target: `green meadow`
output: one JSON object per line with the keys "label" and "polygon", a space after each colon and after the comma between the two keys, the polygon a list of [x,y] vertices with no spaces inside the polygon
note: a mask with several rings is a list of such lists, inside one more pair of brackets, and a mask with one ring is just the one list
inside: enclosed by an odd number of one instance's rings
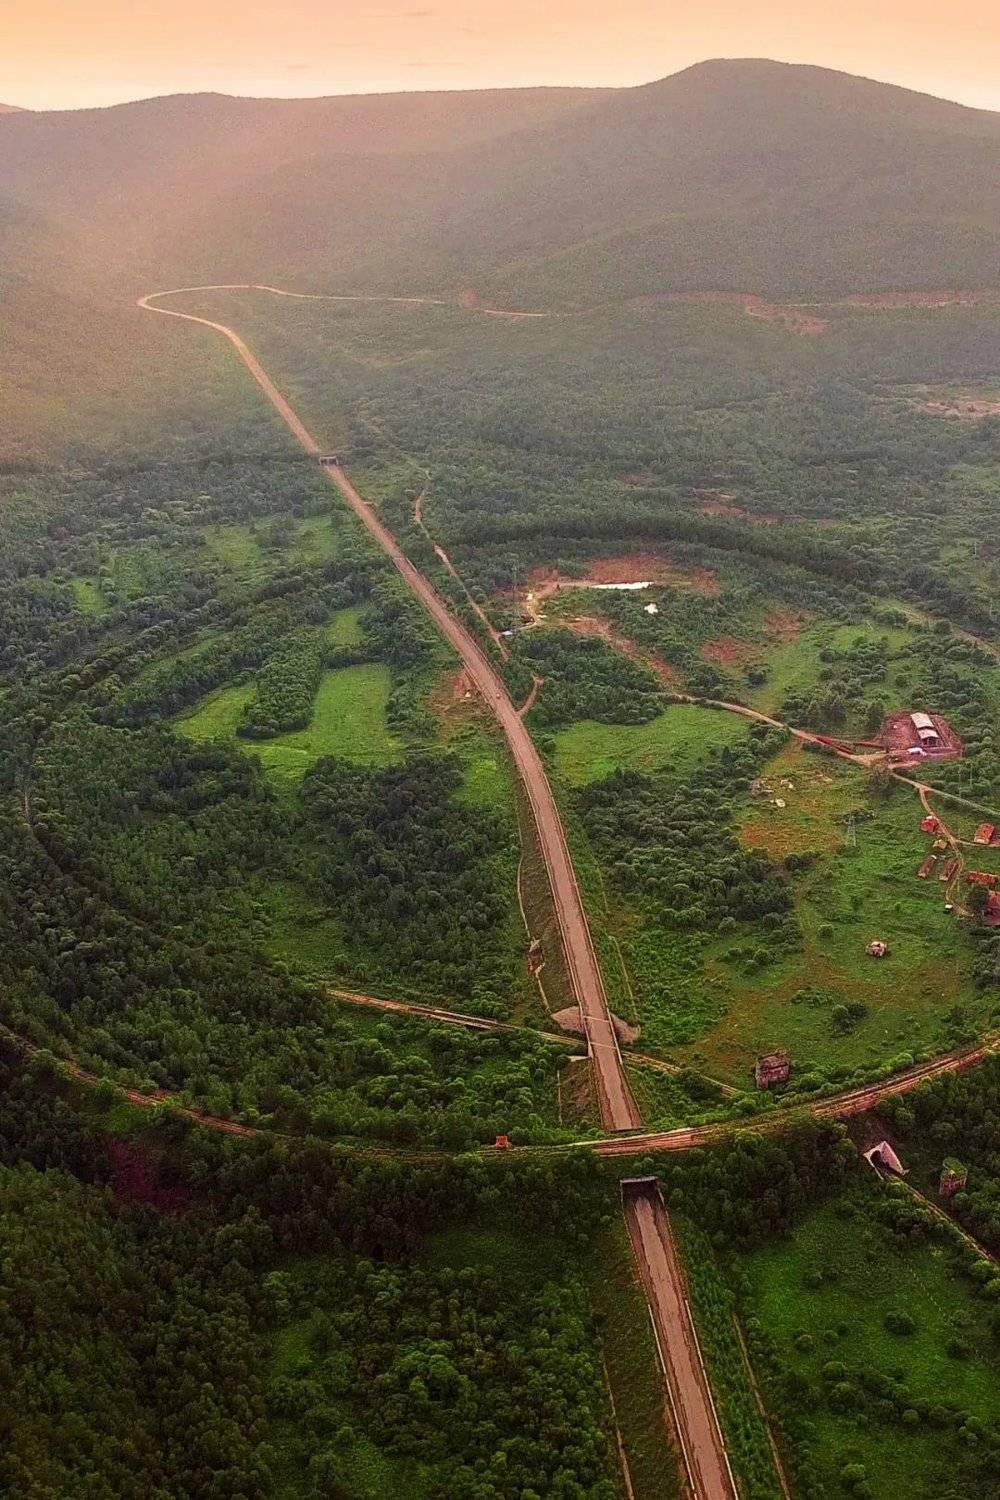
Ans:
{"label": "green meadow", "polygon": [[[262,741],[240,741],[248,753],[258,756],[266,773],[280,792],[291,793],[312,764],[326,756],[335,756],[360,764],[385,765],[402,753],[402,748],[387,727],[386,712],[391,686],[391,671],[380,663],[367,663],[323,672],[309,725],[305,729]],[[252,683],[222,689],[205,700],[195,712],[177,721],[177,730],[195,740],[234,738],[244,707],[255,691]]]}
{"label": "green meadow", "polygon": [[648,773],[673,768],[681,775],[702,763],[713,748],[736,743],[747,736],[747,723],[734,714],[687,704],[671,704],[651,722],[637,725],[605,724],[590,720],[580,721],[555,734],[555,774],[568,786],[575,787],[606,778],[618,770],[634,770]]}
{"label": "green meadow", "polygon": [[[982,1421],[995,1422],[998,1413],[994,1345],[983,1303],[972,1296],[970,1283],[951,1269],[944,1245],[932,1240],[898,1246],[876,1220],[874,1178],[872,1188],[813,1211],[783,1239],[771,1241],[740,1260],[743,1314],[766,1332],[786,1394],[794,1390],[795,1418],[807,1446],[816,1481],[832,1496],[851,1492],[840,1483],[846,1465],[861,1465],[872,1500],[895,1500],[903,1491],[915,1500],[936,1500],[946,1492],[953,1461],[962,1448],[962,1436],[937,1415],[946,1403]],[[839,1381],[854,1385],[855,1373],[885,1375],[908,1392],[910,1416],[889,1421],[872,1395],[860,1400],[841,1399]],[[912,1322],[908,1332],[891,1331],[900,1313]]]}

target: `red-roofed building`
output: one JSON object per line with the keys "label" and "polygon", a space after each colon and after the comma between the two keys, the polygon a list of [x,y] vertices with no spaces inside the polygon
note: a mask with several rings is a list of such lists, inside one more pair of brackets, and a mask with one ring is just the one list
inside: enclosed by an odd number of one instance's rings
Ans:
{"label": "red-roofed building", "polygon": [[996,831],[996,827],[992,823],[984,822],[976,830],[973,841],[977,844],[987,846],[991,844],[994,838]]}
{"label": "red-roofed building", "polygon": [[758,1089],[766,1089],[788,1080],[790,1072],[790,1057],[786,1051],[773,1054],[757,1057],[754,1069],[755,1081]]}

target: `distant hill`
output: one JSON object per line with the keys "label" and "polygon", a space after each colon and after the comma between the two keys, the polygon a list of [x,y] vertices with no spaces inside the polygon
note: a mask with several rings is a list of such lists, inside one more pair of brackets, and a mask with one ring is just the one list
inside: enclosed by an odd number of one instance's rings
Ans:
{"label": "distant hill", "polygon": [[0,103],[0,115],[20,113],[25,112],[18,106],[4,104]]}
{"label": "distant hill", "polygon": [[47,241],[71,236],[76,260],[104,268],[126,289],[214,279],[271,279],[319,289],[471,290],[512,303],[566,305],[671,291],[725,290],[805,297],[912,288],[978,287],[1000,283],[1000,116],[829,70],[754,60],[708,62],[644,87],[613,90],[541,89],[298,100],[243,100],[214,95],[177,96],[99,110],[10,114],[0,123],[0,202],[45,222]]}

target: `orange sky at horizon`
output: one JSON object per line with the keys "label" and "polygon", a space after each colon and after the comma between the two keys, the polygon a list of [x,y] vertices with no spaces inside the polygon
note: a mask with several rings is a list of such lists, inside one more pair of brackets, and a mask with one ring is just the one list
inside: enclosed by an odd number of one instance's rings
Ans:
{"label": "orange sky at horizon", "polygon": [[300,0],[264,6],[249,0],[4,0],[0,16],[0,102],[38,109],[75,108],[178,92],[213,91],[251,95],[284,96],[549,84],[624,85],[650,81],[707,58],[751,56],[814,63],[914,88],[980,107],[1000,110],[1000,11],[976,0],[956,0],[949,5],[922,0],[706,0],[694,6],[667,0],[547,0],[507,0]]}

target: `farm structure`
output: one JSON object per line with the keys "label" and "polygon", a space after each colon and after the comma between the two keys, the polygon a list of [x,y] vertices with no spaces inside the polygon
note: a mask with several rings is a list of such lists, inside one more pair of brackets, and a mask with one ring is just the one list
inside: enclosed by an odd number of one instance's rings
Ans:
{"label": "farm structure", "polygon": [[939,1181],[939,1196],[949,1198],[966,1186],[968,1175],[967,1169],[963,1163],[952,1157],[946,1157],[942,1165]]}
{"label": "farm structure", "polygon": [[986,846],[991,846],[998,842],[997,837],[997,830],[995,825],[988,822],[983,822],[977,829],[973,837],[973,842],[979,845]]}
{"label": "farm structure", "polygon": [[988,895],[987,904],[981,915],[982,922],[987,926],[994,928],[1000,927],[1000,892],[991,890]]}
{"label": "farm structure", "polygon": [[890,764],[912,764],[926,758],[938,760],[960,758],[963,750],[962,741],[947,721],[941,715],[920,711],[896,713],[884,719],[875,742],[885,748]]}
{"label": "farm structure", "polygon": [[790,1073],[790,1058],[787,1052],[778,1052],[773,1054],[758,1056],[754,1068],[754,1078],[758,1089],[767,1089],[777,1084],[786,1082]]}

